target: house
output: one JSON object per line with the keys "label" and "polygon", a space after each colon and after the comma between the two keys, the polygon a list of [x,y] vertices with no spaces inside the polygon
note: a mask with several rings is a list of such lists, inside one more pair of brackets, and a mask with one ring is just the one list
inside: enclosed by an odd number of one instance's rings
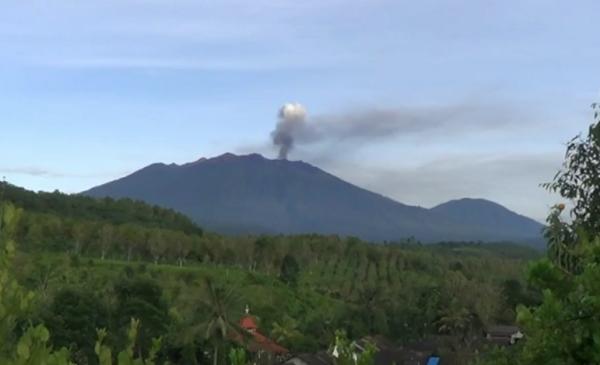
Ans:
{"label": "house", "polygon": [[287,349],[273,341],[259,331],[256,320],[249,312],[249,308],[247,306],[246,309],[245,314],[240,320],[238,324],[239,328],[238,330],[231,331],[229,335],[230,339],[244,347],[248,351],[256,354],[258,363],[273,363],[287,356],[289,352]]}
{"label": "house", "polygon": [[517,326],[497,325],[495,326],[491,326],[486,332],[486,339],[491,342],[497,345],[506,346],[515,344],[519,340],[525,336],[523,334]]}

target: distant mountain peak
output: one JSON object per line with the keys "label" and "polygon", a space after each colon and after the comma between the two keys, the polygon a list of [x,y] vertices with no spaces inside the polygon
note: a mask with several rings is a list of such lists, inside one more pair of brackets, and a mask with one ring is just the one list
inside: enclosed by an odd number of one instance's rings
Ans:
{"label": "distant mountain peak", "polygon": [[257,153],[243,154],[238,155],[233,153],[228,152],[217,156],[206,159],[206,161],[215,162],[229,161],[242,160],[269,160],[262,155]]}
{"label": "distant mountain peak", "polygon": [[440,204],[432,208],[433,209],[444,206],[458,205],[465,206],[487,205],[491,205],[499,207],[506,209],[506,208],[499,204],[490,200],[482,198],[476,198],[464,197],[450,200],[446,202]]}
{"label": "distant mountain peak", "polygon": [[379,241],[396,241],[411,237],[427,242],[436,241],[478,240],[489,241],[511,240],[515,241],[541,237],[541,224],[487,200],[467,198],[454,200],[429,209],[406,205],[356,186],[305,162],[266,158],[258,153],[244,154],[225,153],[211,158],[204,158],[182,165],[153,164],[126,177],[94,188],[82,194],[97,197],[128,197],[171,208],[186,214],[201,225],[209,229],[226,233],[284,233],[288,234],[303,233],[337,234]]}
{"label": "distant mountain peak", "polygon": [[188,167],[206,163],[216,163],[232,161],[255,160],[269,160],[258,153],[242,154],[240,155],[232,153],[227,152],[217,156],[208,158],[206,157],[202,157],[192,162],[186,163],[179,166]]}
{"label": "distant mountain peak", "polygon": [[237,159],[239,156],[235,154],[228,152],[212,158],[209,160],[221,161],[225,161],[235,159]]}

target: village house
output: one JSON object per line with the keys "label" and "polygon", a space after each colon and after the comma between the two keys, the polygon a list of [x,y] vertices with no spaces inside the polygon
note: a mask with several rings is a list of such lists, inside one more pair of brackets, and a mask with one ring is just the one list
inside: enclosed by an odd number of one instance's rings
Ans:
{"label": "village house", "polygon": [[513,345],[525,336],[523,334],[517,326],[498,325],[489,327],[486,333],[486,339],[494,344],[504,346]]}
{"label": "village house", "polygon": [[248,307],[246,307],[245,315],[239,320],[239,330],[230,332],[230,339],[242,346],[248,351],[255,354],[255,363],[268,365],[278,363],[287,357],[289,353],[287,349],[270,339],[259,331],[256,319],[251,315]]}

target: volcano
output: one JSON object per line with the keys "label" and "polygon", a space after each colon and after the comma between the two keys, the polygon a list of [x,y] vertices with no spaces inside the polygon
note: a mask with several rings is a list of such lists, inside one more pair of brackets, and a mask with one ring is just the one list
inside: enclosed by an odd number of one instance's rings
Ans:
{"label": "volcano", "polygon": [[173,209],[185,214],[207,229],[228,234],[288,234],[311,233],[354,236],[373,241],[399,241],[410,237],[425,242],[450,241],[509,241],[540,245],[543,225],[534,220],[511,211],[496,203],[481,199],[464,199],[448,202],[430,209],[404,204],[354,185],[305,162],[267,159],[258,154],[238,155],[228,153],[217,157],[180,165],[158,163],[150,165],[125,177],[93,188],[82,193],[93,197],[131,198]]}

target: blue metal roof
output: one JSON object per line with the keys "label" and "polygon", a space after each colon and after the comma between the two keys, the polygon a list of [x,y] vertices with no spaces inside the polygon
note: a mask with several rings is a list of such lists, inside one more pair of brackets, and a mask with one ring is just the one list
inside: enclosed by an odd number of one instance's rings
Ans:
{"label": "blue metal roof", "polygon": [[440,360],[440,358],[438,357],[430,357],[428,360],[427,365],[438,365]]}

